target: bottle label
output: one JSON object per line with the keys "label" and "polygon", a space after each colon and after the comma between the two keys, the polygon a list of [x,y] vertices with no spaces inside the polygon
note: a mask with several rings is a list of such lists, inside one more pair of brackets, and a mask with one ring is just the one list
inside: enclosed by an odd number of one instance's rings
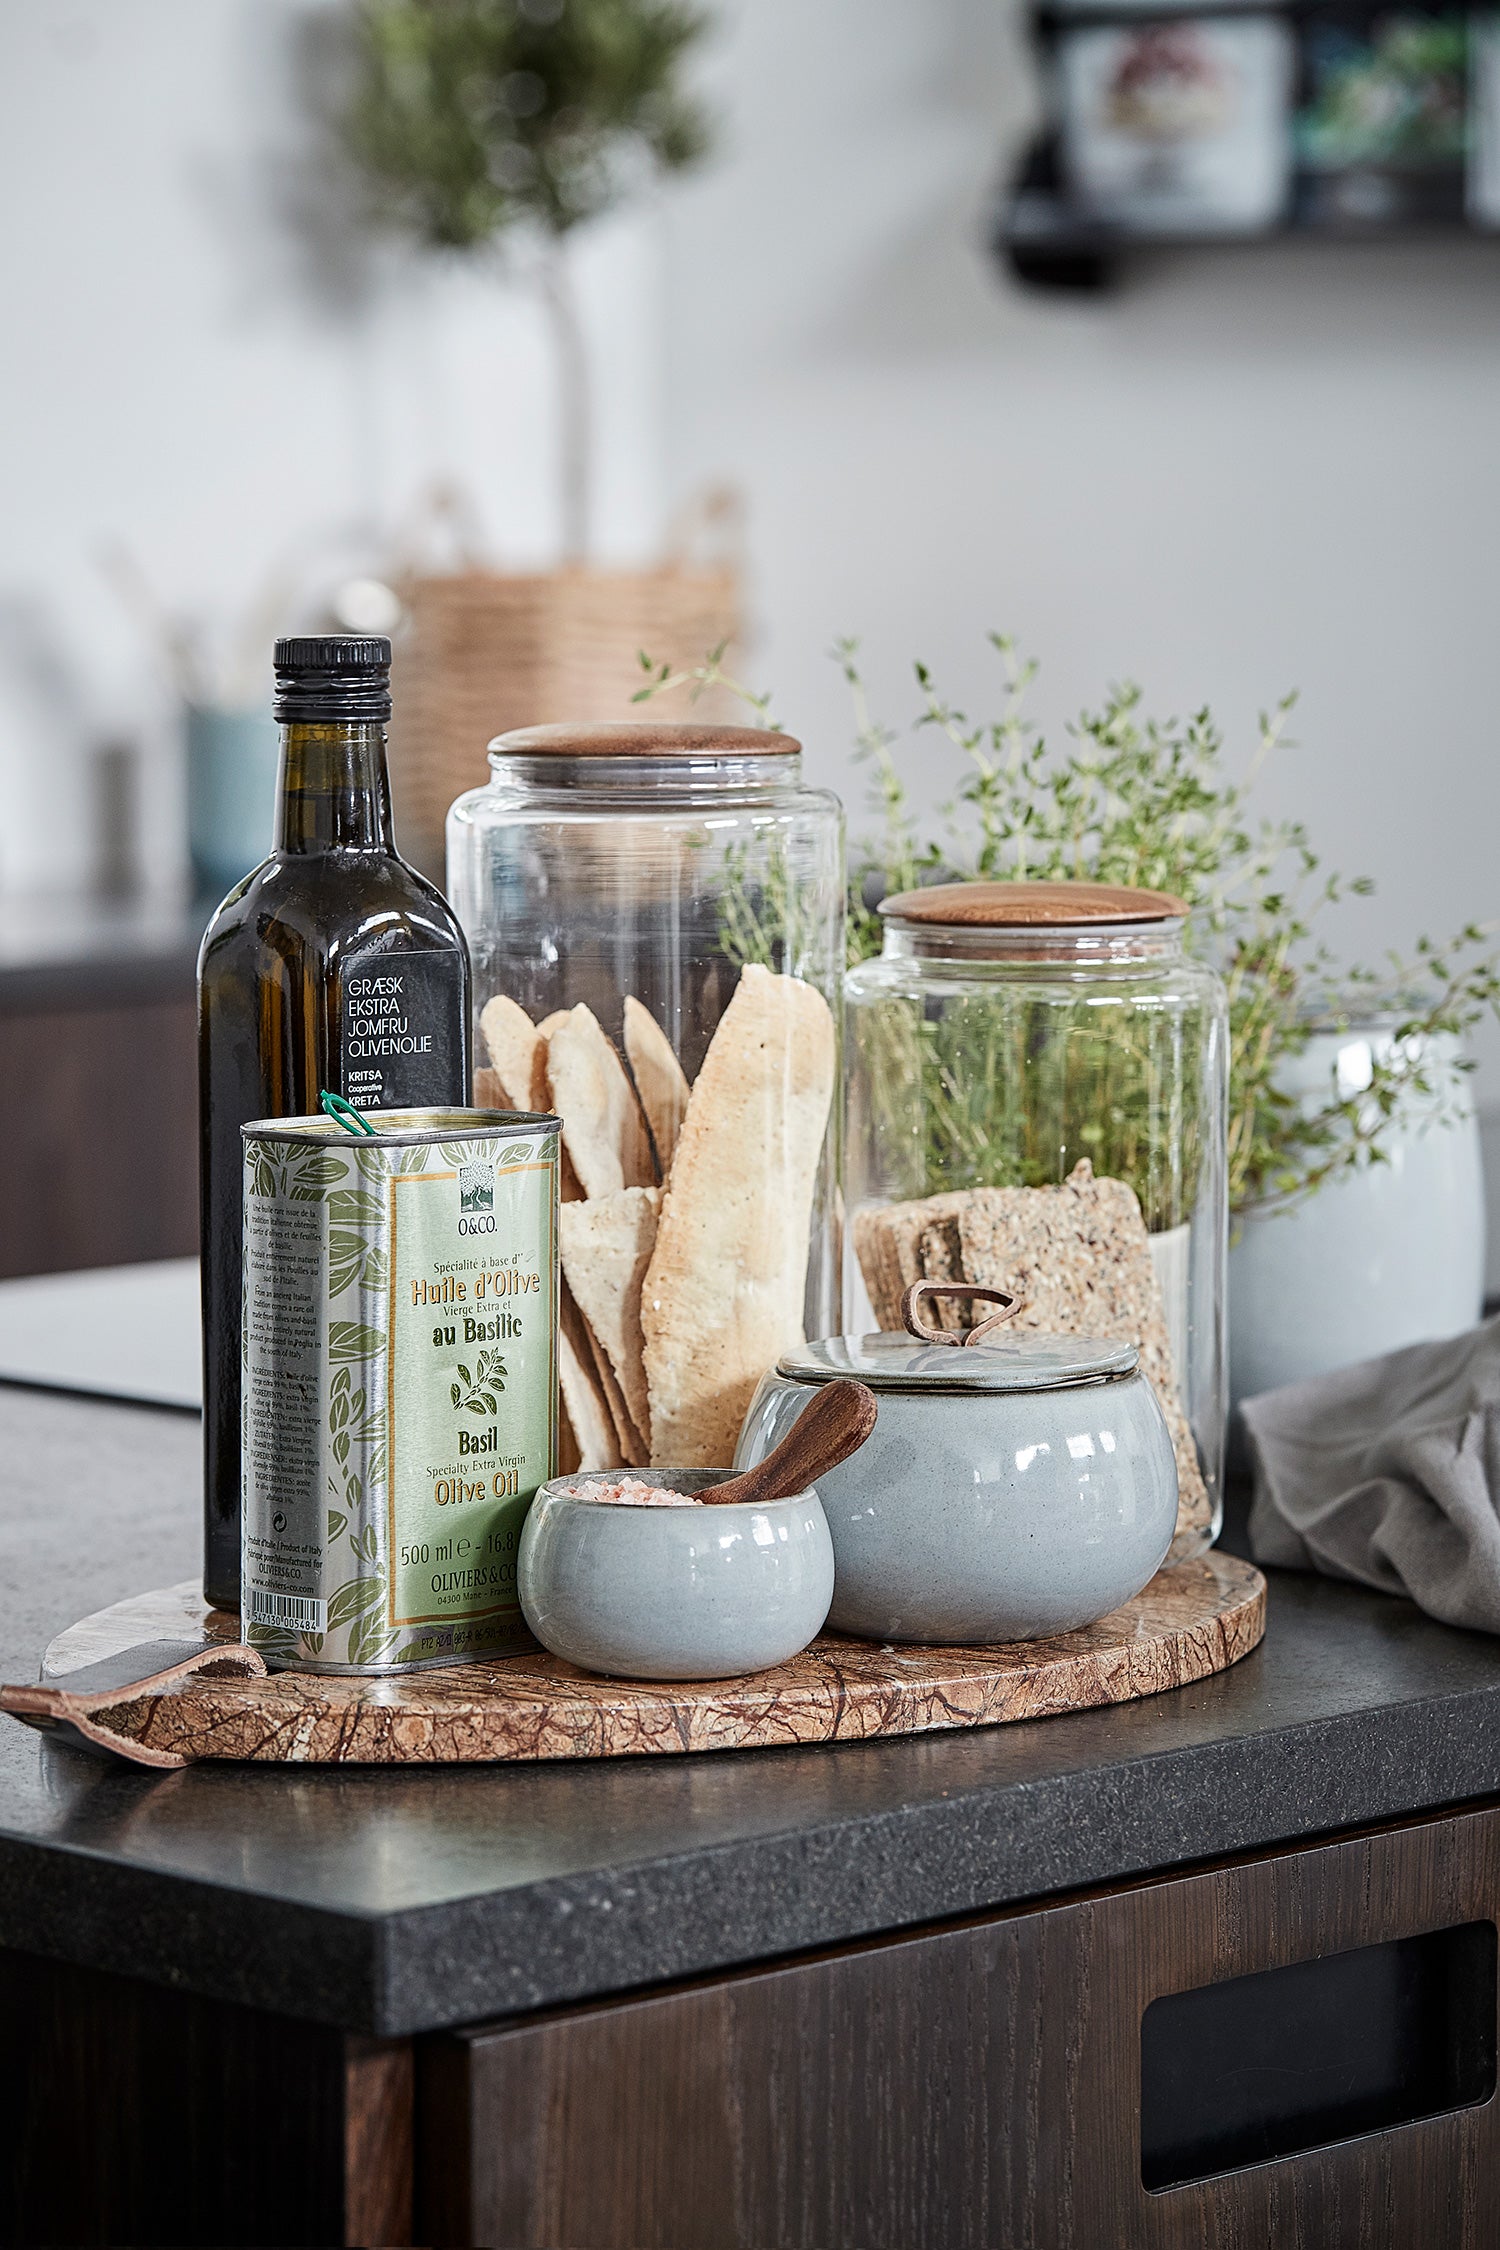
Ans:
{"label": "bottle label", "polygon": [[462,961],[457,954],[434,951],[386,952],[349,965],[342,974],[336,1036],[337,1088],[358,1109],[461,1106],[468,1099],[464,1076],[464,982]]}

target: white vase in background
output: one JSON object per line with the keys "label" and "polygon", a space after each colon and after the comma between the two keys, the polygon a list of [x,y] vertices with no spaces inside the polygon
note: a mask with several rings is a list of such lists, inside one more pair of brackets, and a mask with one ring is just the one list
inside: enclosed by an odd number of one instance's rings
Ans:
{"label": "white vase in background", "polygon": [[[1463,1331],[1482,1316],[1486,1222],[1479,1138],[1468,1079],[1452,1074],[1457,1043],[1439,1039],[1432,1056],[1446,1082],[1441,1091],[1410,1108],[1405,1123],[1385,1136],[1389,1162],[1363,1165],[1282,1213],[1247,1216],[1227,1262],[1231,1402],[1417,1342]],[[1367,1025],[1315,1035],[1285,1083],[1320,1107],[1334,1086],[1346,1096],[1369,1084],[1373,1056],[1391,1050],[1390,1026]]]}

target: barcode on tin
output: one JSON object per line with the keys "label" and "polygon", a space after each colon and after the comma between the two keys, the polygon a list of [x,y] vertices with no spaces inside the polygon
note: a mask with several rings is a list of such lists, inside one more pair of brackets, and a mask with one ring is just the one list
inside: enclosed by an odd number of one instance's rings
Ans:
{"label": "barcode on tin", "polygon": [[327,1600],[295,1596],[252,1588],[249,1595],[249,1623],[323,1635],[327,1629]]}

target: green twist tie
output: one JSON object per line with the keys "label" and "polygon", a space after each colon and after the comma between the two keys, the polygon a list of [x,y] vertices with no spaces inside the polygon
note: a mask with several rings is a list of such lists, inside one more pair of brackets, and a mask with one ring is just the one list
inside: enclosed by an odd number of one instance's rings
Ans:
{"label": "green twist tie", "polygon": [[378,1137],[366,1120],[347,1100],[324,1088],[319,1095],[319,1108],[354,1137]]}

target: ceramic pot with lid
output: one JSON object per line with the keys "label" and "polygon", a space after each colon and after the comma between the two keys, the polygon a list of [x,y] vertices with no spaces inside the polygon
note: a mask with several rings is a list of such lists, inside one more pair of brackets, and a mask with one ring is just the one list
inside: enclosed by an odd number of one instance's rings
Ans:
{"label": "ceramic pot with lid", "polygon": [[780,1441],[822,1384],[852,1375],[878,1394],[879,1421],[857,1456],[817,1480],[836,1559],[830,1630],[884,1641],[959,1644],[1026,1640],[1076,1629],[1109,1613],[1143,1589],[1166,1558],[1177,1519],[1177,1478],[1173,1446],[1160,1405],[1131,1345],[1031,1332],[998,1333],[990,1321],[962,1336],[930,1326],[918,1306],[953,1289],[923,1283],[907,1294],[907,1331],[831,1338],[786,1355],[763,1380],[747,1414],[734,1465],[751,1467]]}

